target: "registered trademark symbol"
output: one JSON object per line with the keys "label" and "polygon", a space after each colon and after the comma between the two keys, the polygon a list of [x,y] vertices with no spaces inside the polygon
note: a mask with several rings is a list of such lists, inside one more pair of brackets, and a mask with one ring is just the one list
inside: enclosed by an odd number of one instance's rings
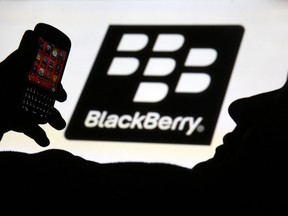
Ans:
{"label": "registered trademark symbol", "polygon": [[200,134],[201,133],[205,131],[205,127],[203,125],[199,125],[197,128],[197,130]]}

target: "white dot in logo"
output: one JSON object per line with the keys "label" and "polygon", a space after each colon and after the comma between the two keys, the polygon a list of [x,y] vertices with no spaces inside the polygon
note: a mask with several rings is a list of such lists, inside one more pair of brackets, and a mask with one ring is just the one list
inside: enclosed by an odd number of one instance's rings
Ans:
{"label": "white dot in logo", "polygon": [[170,58],[150,58],[145,69],[144,74],[146,76],[166,76],[173,72],[173,69],[174,71],[176,65],[176,61],[174,59]]}
{"label": "white dot in logo", "polygon": [[169,51],[169,52],[176,51],[182,47],[184,43],[185,40],[183,35],[179,34],[159,34],[154,45],[153,50],[154,51],[164,52]]}
{"label": "white dot in logo", "polygon": [[153,82],[141,82],[139,85],[139,86],[134,97],[133,102],[151,103],[155,103],[160,101],[164,99],[168,93],[168,89],[169,91],[167,84],[163,83]]}
{"label": "white dot in logo", "polygon": [[195,67],[199,67],[208,66],[214,63],[217,58],[217,52],[215,49],[209,48],[192,48],[190,50],[185,63],[185,66]]}
{"label": "white dot in logo", "polygon": [[115,57],[112,61],[107,73],[109,75],[121,76],[125,76],[133,74],[137,69],[139,65],[139,61],[137,58],[131,57]]}
{"label": "white dot in logo", "polygon": [[144,34],[123,34],[123,35],[119,44],[117,48],[117,51],[139,51],[146,47],[147,44],[149,40],[148,36]]}
{"label": "white dot in logo", "polygon": [[211,77],[207,74],[203,73],[182,73],[179,80],[175,90],[176,93],[199,93],[205,91],[209,86],[211,81]]}

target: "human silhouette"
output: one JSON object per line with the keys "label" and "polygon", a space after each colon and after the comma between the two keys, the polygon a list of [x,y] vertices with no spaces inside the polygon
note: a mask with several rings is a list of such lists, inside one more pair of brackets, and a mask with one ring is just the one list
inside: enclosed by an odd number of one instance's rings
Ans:
{"label": "human silhouette", "polygon": [[[287,165],[288,125],[288,81],[278,89],[234,101],[229,108],[229,113],[237,126],[223,138],[223,143],[216,148],[215,155],[210,159],[199,163],[190,169],[171,164],[159,163],[129,162],[107,163],[103,164],[87,160],[60,149],[51,149],[32,154],[8,151],[0,152],[0,183],[3,202],[16,205],[23,204],[30,210],[31,205],[45,208],[45,211],[63,210],[67,213],[73,213],[86,211],[91,213],[104,212],[99,215],[107,215],[111,213],[136,215],[141,214],[159,214],[163,215],[171,213],[179,215],[192,215],[196,212],[225,212],[237,213],[241,210],[251,210],[255,209],[259,212],[266,212],[271,209],[285,209],[286,203],[288,169]],[[35,140],[41,146],[49,146],[49,139],[39,125],[48,123],[57,130],[65,129],[65,122],[60,113],[55,108],[50,119],[45,122],[28,118],[16,108],[22,90],[23,78],[35,53],[34,35],[33,31],[29,30],[24,33],[23,39],[18,49],[1,62],[0,66],[1,92],[1,136],[10,130],[21,132]],[[62,86],[58,89],[57,100],[62,102],[66,101],[66,93]]]}
{"label": "human silhouette", "polygon": [[[49,145],[49,140],[44,130],[38,125],[48,123],[57,130],[63,129],[66,125],[64,120],[58,110],[54,108],[51,116],[47,121],[37,118],[31,118],[31,116],[25,115],[19,110],[21,99],[26,82],[26,78],[29,70],[32,66],[32,63],[35,58],[37,50],[37,42],[35,33],[31,30],[27,30],[24,34],[18,48],[4,60],[2,61],[0,66],[1,76],[1,84],[0,86],[2,103],[0,109],[1,124],[0,129],[0,137],[4,133],[11,130],[21,132],[35,140],[35,142],[44,147]],[[56,100],[61,102],[66,101],[67,95],[61,84],[56,91]]]}

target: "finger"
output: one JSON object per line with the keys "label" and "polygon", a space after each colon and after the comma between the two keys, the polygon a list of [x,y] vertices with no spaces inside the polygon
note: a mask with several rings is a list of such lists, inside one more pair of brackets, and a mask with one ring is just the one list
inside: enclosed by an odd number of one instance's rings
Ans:
{"label": "finger", "polygon": [[282,88],[279,89],[279,93],[276,95],[275,100],[279,103],[281,103],[282,101],[282,103],[287,105],[288,97],[288,78],[287,78],[285,83]]}
{"label": "finger", "polygon": [[36,57],[37,51],[37,46],[38,40],[36,35],[33,31],[29,30],[27,30],[24,34],[20,43],[18,50],[21,57],[19,60],[23,63],[22,67],[26,68],[30,68],[35,57]]}
{"label": "finger", "polygon": [[22,37],[21,41],[19,45],[18,50],[23,51],[24,51],[27,56],[28,53],[32,54],[36,54],[34,53],[37,52],[37,37],[35,33],[31,30],[27,30]]}
{"label": "finger", "polygon": [[55,99],[60,102],[64,102],[67,98],[67,94],[63,87],[61,83],[60,82],[57,88]]}
{"label": "finger", "polygon": [[31,123],[32,124],[26,125],[25,129],[23,129],[23,133],[29,137],[33,139],[34,139],[35,142],[42,147],[45,147],[49,145],[50,143],[50,142],[45,132],[39,125]]}
{"label": "finger", "polygon": [[53,108],[52,111],[52,113],[49,119],[48,118],[48,123],[54,128],[58,130],[61,130],[65,128],[66,126],[66,122],[62,117],[59,111],[55,108]]}

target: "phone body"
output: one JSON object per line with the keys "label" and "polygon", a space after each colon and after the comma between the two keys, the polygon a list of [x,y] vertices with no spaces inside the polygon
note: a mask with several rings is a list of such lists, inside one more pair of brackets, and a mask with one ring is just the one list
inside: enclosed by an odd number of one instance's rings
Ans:
{"label": "phone body", "polygon": [[34,30],[37,40],[37,53],[28,74],[26,87],[25,85],[21,103],[21,108],[27,113],[41,119],[47,119],[50,115],[55,103],[55,95],[57,91],[57,88],[62,78],[71,47],[71,42],[68,36],[58,29],[50,25],[43,23],[39,23],[35,26]]}

